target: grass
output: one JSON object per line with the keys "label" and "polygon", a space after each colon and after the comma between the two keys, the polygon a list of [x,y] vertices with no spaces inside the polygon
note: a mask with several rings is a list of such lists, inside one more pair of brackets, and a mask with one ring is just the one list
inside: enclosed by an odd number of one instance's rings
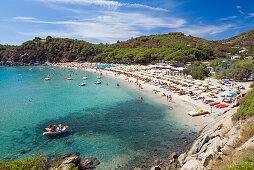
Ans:
{"label": "grass", "polygon": [[246,122],[243,125],[241,129],[241,135],[240,140],[239,140],[237,145],[240,146],[246,142],[248,140],[254,135],[254,123],[253,125],[254,119],[252,118],[250,119]]}

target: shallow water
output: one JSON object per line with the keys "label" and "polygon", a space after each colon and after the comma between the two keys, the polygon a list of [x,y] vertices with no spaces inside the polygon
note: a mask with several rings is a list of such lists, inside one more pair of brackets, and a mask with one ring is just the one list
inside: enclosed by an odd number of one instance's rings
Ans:
{"label": "shallow water", "polygon": [[[0,149],[0,160],[6,160],[21,159],[25,157],[29,157],[34,154],[43,152],[46,156],[53,157],[57,156],[63,153],[75,151],[80,152],[82,157],[95,157],[99,159],[101,163],[96,169],[113,169],[120,166],[124,169],[127,167],[139,166],[140,162],[144,164],[153,164],[149,161],[163,157],[167,157],[170,152],[184,150],[186,146],[180,136],[185,136],[191,142],[197,133],[191,126],[191,122],[183,122],[176,118],[174,109],[169,109],[169,107],[154,100],[149,96],[129,87],[125,83],[120,83],[120,89],[115,85],[118,81],[113,78],[102,76],[101,80],[103,84],[99,85],[93,84],[98,74],[76,70],[72,70],[49,67],[0,67]],[[42,129],[50,124],[58,124],[62,122],[70,127],[69,132],[63,135],[55,137],[47,137],[42,135]],[[87,86],[81,87],[77,85],[81,82],[84,75],[90,77],[86,80]],[[141,103],[137,102],[137,96],[143,96],[145,100]],[[65,80],[70,74],[74,80],[71,81]],[[44,78],[50,75],[51,81],[45,81]]]}

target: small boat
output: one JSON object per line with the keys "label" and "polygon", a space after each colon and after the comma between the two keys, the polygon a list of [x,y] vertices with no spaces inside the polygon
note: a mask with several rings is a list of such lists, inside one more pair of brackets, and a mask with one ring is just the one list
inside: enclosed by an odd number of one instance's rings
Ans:
{"label": "small boat", "polygon": [[44,80],[48,81],[49,80],[51,79],[49,78],[44,78]]}
{"label": "small boat", "polygon": [[74,80],[70,77],[68,77],[67,80]]}
{"label": "small boat", "polygon": [[85,86],[87,84],[85,82],[81,82],[77,85],[81,86]]}
{"label": "small boat", "polygon": [[81,79],[85,80],[89,77],[84,77]]}
{"label": "small boat", "polygon": [[208,111],[203,109],[199,109],[197,110],[193,110],[189,112],[186,112],[191,116],[197,116],[205,114],[209,113],[208,112]]}
{"label": "small boat", "polygon": [[52,132],[48,131],[48,128],[46,128],[44,129],[47,131],[42,134],[48,136],[61,134],[67,132],[67,131],[69,127],[68,126],[64,126],[63,129],[56,131]]}
{"label": "small boat", "polygon": [[97,80],[97,81],[93,83],[97,84],[101,84],[101,81]]}

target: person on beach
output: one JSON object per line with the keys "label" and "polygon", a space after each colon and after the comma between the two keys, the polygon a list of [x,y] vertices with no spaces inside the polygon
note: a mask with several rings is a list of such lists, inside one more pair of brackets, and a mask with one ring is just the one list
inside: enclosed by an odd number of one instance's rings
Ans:
{"label": "person on beach", "polygon": [[172,101],[172,97],[173,96],[169,95],[169,101],[173,102]]}
{"label": "person on beach", "polygon": [[118,82],[117,85],[118,89],[120,86]]}
{"label": "person on beach", "polygon": [[141,95],[141,103],[143,101],[143,97]]}
{"label": "person on beach", "polygon": [[167,102],[169,98],[169,97],[167,94],[166,98],[167,96]]}
{"label": "person on beach", "polygon": [[138,95],[138,102],[140,102],[140,97]]}

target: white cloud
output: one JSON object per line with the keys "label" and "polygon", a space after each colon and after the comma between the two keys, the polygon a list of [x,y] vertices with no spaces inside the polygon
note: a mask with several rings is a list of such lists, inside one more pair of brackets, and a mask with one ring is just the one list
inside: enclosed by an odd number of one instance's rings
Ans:
{"label": "white cloud", "polygon": [[20,16],[18,17],[13,17],[13,19],[20,20],[35,20],[37,18],[29,17]]}
{"label": "white cloud", "polygon": [[169,10],[157,7],[152,7],[147,5],[135,3],[123,3],[111,0],[34,0],[37,1],[52,3],[61,3],[70,4],[87,5],[98,5],[108,7],[112,7],[114,8],[123,7],[140,8],[159,11],[163,11],[165,12]]}
{"label": "white cloud", "polygon": [[246,14],[241,10],[238,11],[243,15]]}
{"label": "white cloud", "polygon": [[222,18],[218,19],[223,21],[235,19],[238,17],[236,16],[229,16],[231,17]]}
{"label": "white cloud", "polygon": [[[14,19],[20,22],[25,22],[41,24],[49,24],[64,25],[67,32],[73,35],[79,36],[83,38],[92,38],[100,40],[107,42],[114,42],[119,39],[120,40],[127,39],[131,37],[135,37],[143,34],[147,31],[158,28],[165,28],[169,29],[182,27],[186,22],[184,19],[172,17],[163,18],[155,17],[148,15],[140,13],[133,13],[111,12],[107,12],[107,14],[97,16],[93,18],[78,18],[77,20],[55,21],[48,21],[40,20],[30,17],[14,17]],[[70,36],[69,34],[61,34],[63,35]],[[47,35],[52,35],[51,33]]]}
{"label": "white cloud", "polygon": [[232,27],[231,23],[226,25],[217,26],[213,25],[202,25],[198,26],[196,25],[192,25],[188,27],[183,28],[179,28],[178,31],[184,32],[185,34],[190,35],[197,36],[201,37],[207,35],[214,35],[219,33],[224,32]]}
{"label": "white cloud", "polygon": [[254,13],[249,13],[247,17],[247,18],[251,18],[254,17]]}

